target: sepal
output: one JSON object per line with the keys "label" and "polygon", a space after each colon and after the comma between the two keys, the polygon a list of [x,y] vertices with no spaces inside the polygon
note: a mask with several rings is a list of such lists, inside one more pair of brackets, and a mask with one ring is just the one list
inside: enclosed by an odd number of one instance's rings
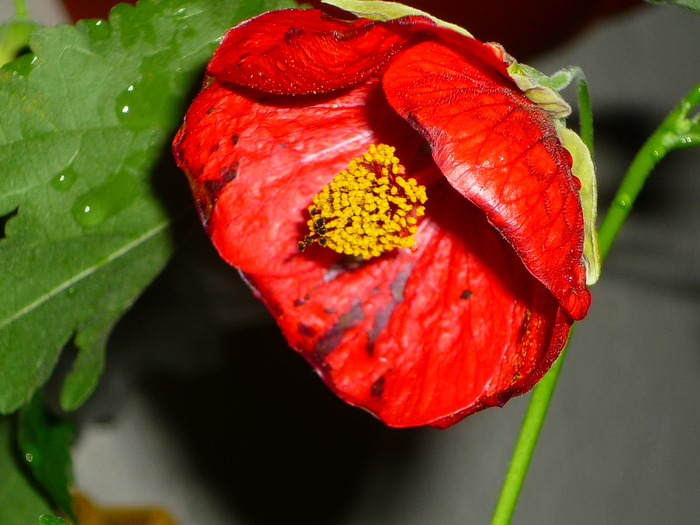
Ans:
{"label": "sepal", "polygon": [[323,3],[334,6],[351,13],[359,17],[384,22],[408,16],[420,16],[428,18],[435,22],[439,26],[450,29],[470,38],[475,38],[468,31],[457,25],[444,21],[418,9],[396,2],[392,2],[377,0],[322,0]]}

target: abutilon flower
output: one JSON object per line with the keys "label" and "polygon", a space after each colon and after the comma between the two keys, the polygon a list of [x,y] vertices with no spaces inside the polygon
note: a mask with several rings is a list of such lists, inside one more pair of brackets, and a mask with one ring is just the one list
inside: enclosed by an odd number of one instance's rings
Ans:
{"label": "abutilon flower", "polygon": [[240,271],[258,297],[267,305],[289,343],[314,367],[329,387],[347,402],[367,409],[390,426],[432,425],[444,428],[475,412],[530,390],[561,352],[572,322],[584,318],[591,300],[586,281],[595,264],[583,242],[596,231],[585,223],[578,172],[593,166],[579,138],[561,124],[563,102],[552,92],[513,72],[514,63],[499,46],[479,42],[464,31],[450,28],[422,14],[342,21],[315,10],[290,9],[264,13],[229,30],[207,67],[205,82],[173,144],[177,163],[186,171],[204,226],[222,257]]}

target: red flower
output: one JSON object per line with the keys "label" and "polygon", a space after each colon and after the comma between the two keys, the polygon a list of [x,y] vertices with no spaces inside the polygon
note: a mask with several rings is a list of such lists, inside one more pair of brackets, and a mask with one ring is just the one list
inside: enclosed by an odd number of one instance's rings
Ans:
{"label": "red flower", "polygon": [[[205,86],[192,105],[173,145],[177,161],[187,174],[205,227],[223,258],[240,269],[252,288],[273,314],[291,346],[313,365],[328,386],[347,402],[364,407],[391,426],[433,425],[445,428],[472,413],[505,401],[530,389],[559,355],[573,321],[585,317],[590,301],[583,261],[584,221],[578,191],[581,183],[571,172],[572,157],[560,142],[552,116],[525,96],[509,76],[499,49],[437,25],[427,17],[409,16],[385,22],[367,20],[339,21],[314,10],[285,10],[266,13],[230,29],[209,64]],[[365,242],[355,233],[341,235],[340,216],[351,208],[352,193],[335,182],[353,159],[359,158],[342,178],[347,181],[363,169],[381,175],[382,155],[392,151],[380,145],[381,154],[363,156],[373,144],[391,144],[402,165],[390,170],[359,193],[377,194],[390,215],[400,208],[391,195],[408,195],[399,183],[426,187],[427,202],[414,199],[404,216],[409,222],[364,223],[366,231],[377,228],[382,239],[391,223],[404,247],[351,257],[321,245],[346,235],[355,248]],[[375,213],[357,210],[360,223]]]}

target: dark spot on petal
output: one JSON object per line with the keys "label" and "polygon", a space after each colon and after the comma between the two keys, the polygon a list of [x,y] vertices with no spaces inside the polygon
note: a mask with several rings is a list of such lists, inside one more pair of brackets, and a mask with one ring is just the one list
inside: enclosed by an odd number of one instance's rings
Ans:
{"label": "dark spot on petal", "polygon": [[212,210],[216,203],[219,194],[224,184],[218,180],[206,180],[192,183],[193,192],[196,196],[196,204],[201,220],[205,227],[206,227],[210,218]]}
{"label": "dark spot on petal", "polygon": [[350,329],[358,325],[364,318],[364,311],[359,299],[358,299],[349,310],[340,316],[338,320],[319,340],[314,348],[313,355],[314,359],[319,359],[324,362],[326,356],[336,348],[340,343],[345,332]]}
{"label": "dark spot on petal", "polygon": [[326,283],[333,281],[336,278],[346,270],[340,265],[333,265],[325,272],[322,279]]}
{"label": "dark spot on petal", "polygon": [[332,315],[337,313],[337,309],[336,309],[332,307],[326,307],[322,310],[327,314]]}
{"label": "dark spot on petal", "polygon": [[384,389],[385,380],[385,376],[383,375],[374,382],[371,387],[371,396],[377,398],[381,397],[383,393]]}
{"label": "dark spot on petal", "polygon": [[[345,256],[335,264],[328,268],[323,277],[323,282],[330,282],[346,271],[353,271],[367,262],[361,257]],[[326,244],[325,238],[321,238],[325,241],[322,244],[319,238],[319,244],[324,245]]]}
{"label": "dark spot on petal", "polygon": [[283,142],[284,143],[281,143],[279,144],[280,148],[285,149],[287,146],[287,144]]}
{"label": "dark spot on petal", "polygon": [[6,215],[0,216],[0,239],[6,238],[7,236],[5,228],[8,221],[18,214],[19,207],[17,207]]}
{"label": "dark spot on petal", "polygon": [[222,168],[219,175],[224,183],[228,183],[234,180],[238,176],[239,164],[240,163],[236,162],[232,165],[227,167]]}
{"label": "dark spot on petal", "polygon": [[235,135],[232,135],[231,139],[234,146],[238,144],[240,138],[238,134],[233,134]]}
{"label": "dark spot on petal", "polygon": [[206,112],[207,116],[208,115],[212,114],[215,110],[216,109],[214,105],[213,107],[209,108]]}
{"label": "dark spot on petal", "polygon": [[289,44],[292,42],[293,37],[297,36],[303,32],[303,28],[291,27],[285,32],[284,38],[286,43]]}
{"label": "dark spot on petal", "polygon": [[211,214],[212,206],[210,206],[207,200],[201,198],[197,198],[195,202],[198,212],[198,214],[203,225],[206,228],[208,225]]}
{"label": "dark spot on petal", "polygon": [[462,291],[460,295],[460,299],[468,299],[472,297],[473,293],[471,290],[466,289]]}
{"label": "dark spot on petal", "polygon": [[374,355],[374,342],[370,339],[367,344],[365,349],[369,357],[372,358]]}
{"label": "dark spot on petal", "polygon": [[413,267],[413,263],[409,263],[404,266],[397,274],[395,278],[390,285],[393,302],[397,303],[404,301],[404,290],[409,277],[410,277]]}
{"label": "dark spot on petal", "polygon": [[307,294],[303,297],[298,299],[293,302],[293,306],[298,307],[304,305],[310,299],[310,295]]}
{"label": "dark spot on petal", "polygon": [[397,303],[393,302],[391,303],[382,305],[376,312],[374,317],[372,326],[368,332],[369,341],[373,344],[386,327]]}
{"label": "dark spot on petal", "polygon": [[221,180],[209,179],[203,181],[202,185],[206,192],[213,198],[214,204],[219,194],[223,188],[224,184]]}
{"label": "dark spot on petal", "polygon": [[213,154],[220,149],[220,145],[219,144],[215,144],[210,150],[210,154]]}
{"label": "dark spot on petal", "polygon": [[304,337],[312,337],[316,335],[316,331],[311,327],[310,326],[303,323],[299,323],[297,327],[297,330],[300,335]]}

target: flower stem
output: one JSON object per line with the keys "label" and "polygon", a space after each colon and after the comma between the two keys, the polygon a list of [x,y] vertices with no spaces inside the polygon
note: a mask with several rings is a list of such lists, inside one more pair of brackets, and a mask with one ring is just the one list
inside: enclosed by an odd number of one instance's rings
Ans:
{"label": "flower stem", "polygon": [[668,116],[645,143],[635,157],[612,202],[599,230],[599,240],[602,260],[604,260],[628,215],[649,174],[659,161],[671,150],[697,145],[700,141],[700,126],[697,115],[691,119],[686,118],[688,114],[700,101],[700,82],[691,91]]}
{"label": "flower stem", "polygon": [[546,416],[568,346],[568,341],[559,357],[552,366],[549,371],[540,381],[533,390],[507,474],[492,520],[491,525],[506,525],[510,524],[538,439],[542,427]]}
{"label": "flower stem", "polygon": [[21,50],[28,44],[29,36],[37,25],[29,16],[27,8],[24,0],[14,0],[15,10],[15,17],[11,22],[3,24],[5,26],[0,29],[0,66],[1,66],[15,59]]}
{"label": "flower stem", "polygon": [[[602,260],[606,257],[615,240],[648,176],[656,165],[669,151],[700,144],[700,114],[688,119],[688,115],[700,102],[700,82],[691,91],[668,116],[640,149],[629,168],[599,229],[599,239]],[[491,525],[509,525],[511,521],[528,469],[561,370],[568,343],[549,371],[533,389],[530,401],[511,460],[510,464],[492,520]],[[592,129],[586,124],[582,126],[582,135],[592,142]],[[574,332],[572,327],[569,336]]]}
{"label": "flower stem", "polygon": [[29,19],[28,10],[26,5],[25,0],[14,0],[15,12],[15,20],[20,20]]}

